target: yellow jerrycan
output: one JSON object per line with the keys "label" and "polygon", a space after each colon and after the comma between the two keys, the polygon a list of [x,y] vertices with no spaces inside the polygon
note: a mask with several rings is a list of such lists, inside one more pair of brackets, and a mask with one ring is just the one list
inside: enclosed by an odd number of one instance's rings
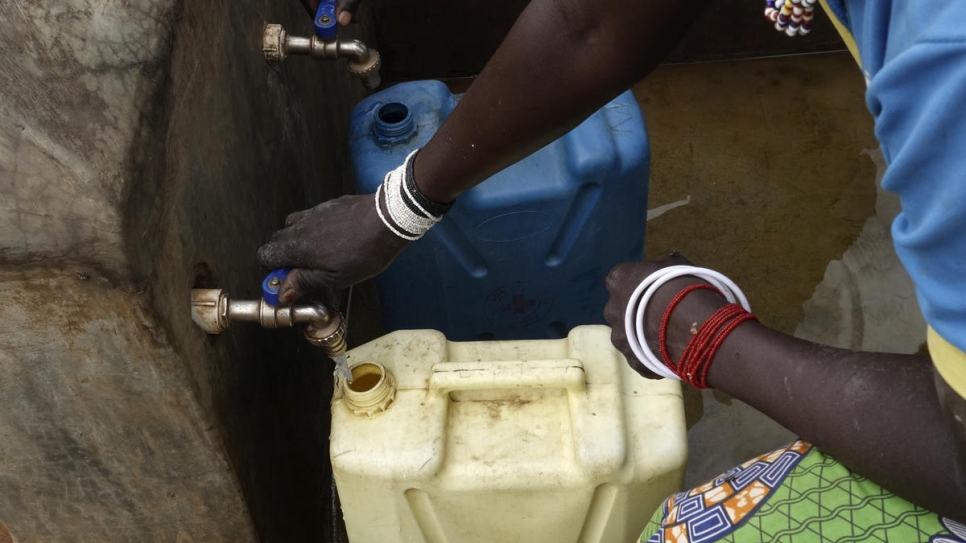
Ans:
{"label": "yellow jerrycan", "polygon": [[426,330],[396,331],[348,352],[354,382],[340,384],[332,400],[331,461],[350,543],[495,543],[634,542],[661,500],[681,489],[688,451],[680,383],[672,380],[648,380],[637,375],[610,342],[610,328],[596,325],[575,327],[565,339],[546,340],[450,342],[439,332]]}

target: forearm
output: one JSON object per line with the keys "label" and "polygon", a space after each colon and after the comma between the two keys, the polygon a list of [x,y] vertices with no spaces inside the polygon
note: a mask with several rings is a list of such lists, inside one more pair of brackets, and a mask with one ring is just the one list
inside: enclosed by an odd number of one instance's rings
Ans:
{"label": "forearm", "polygon": [[863,475],[911,501],[960,521],[966,508],[966,491],[954,437],[944,418],[934,381],[933,369],[927,356],[856,352],[822,346],[785,335],[755,323],[746,323],[735,330],[718,353],[708,375],[709,384],[753,406]]}
{"label": "forearm", "polygon": [[493,174],[558,138],[649,72],[673,46],[705,1],[683,2],[676,0],[606,0],[591,3],[581,0],[533,0],[524,11],[504,41],[452,113],[417,157],[414,173],[420,190],[435,201],[447,202]]}

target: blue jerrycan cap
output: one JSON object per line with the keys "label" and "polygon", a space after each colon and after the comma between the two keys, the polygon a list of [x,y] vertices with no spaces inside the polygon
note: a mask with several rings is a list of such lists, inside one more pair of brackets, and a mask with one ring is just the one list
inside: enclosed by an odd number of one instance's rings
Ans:
{"label": "blue jerrycan cap", "polygon": [[277,307],[279,305],[278,294],[282,283],[289,273],[291,272],[292,268],[284,267],[286,268],[277,268],[271,271],[265,278],[262,283],[262,291],[264,300],[270,305]]}
{"label": "blue jerrycan cap", "polygon": [[334,0],[322,0],[319,4],[315,16],[314,22],[315,32],[317,37],[325,41],[335,40],[337,36],[336,4]]}

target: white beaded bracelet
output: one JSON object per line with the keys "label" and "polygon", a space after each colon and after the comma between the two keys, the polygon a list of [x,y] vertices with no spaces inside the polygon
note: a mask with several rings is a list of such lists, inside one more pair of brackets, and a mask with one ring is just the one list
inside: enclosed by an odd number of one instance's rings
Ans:
{"label": "white beaded bracelet", "polygon": [[377,214],[387,228],[398,237],[406,240],[413,241],[420,239],[423,235],[409,235],[402,232],[390,223],[385,216],[382,211],[380,203],[380,199],[383,187],[381,184],[375,194],[375,206]]}
{"label": "white beaded bracelet", "polygon": [[653,353],[647,344],[644,332],[644,318],[647,306],[653,295],[662,285],[675,278],[688,275],[697,277],[709,283],[722,292],[729,303],[739,302],[746,311],[750,311],[750,306],[744,294],[734,282],[719,272],[706,268],[684,265],[676,265],[659,269],[643,280],[634,291],[628,301],[625,313],[625,333],[629,344],[635,356],[651,371],[657,375],[671,379],[682,380]]}
{"label": "white beaded bracelet", "polygon": [[[442,214],[435,215],[420,204],[417,195],[412,194],[410,184],[406,182],[406,176],[411,170],[410,164],[419,150],[412,152],[401,165],[387,174],[383,182],[376,191],[375,200],[377,214],[390,231],[399,237],[407,240],[414,241],[421,238],[428,230],[442,219]],[[380,203],[385,203],[387,213],[383,214]]]}

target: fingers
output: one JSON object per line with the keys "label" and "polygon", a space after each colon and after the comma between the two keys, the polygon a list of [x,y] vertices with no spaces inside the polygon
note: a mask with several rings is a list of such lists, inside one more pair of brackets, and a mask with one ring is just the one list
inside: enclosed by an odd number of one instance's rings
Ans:
{"label": "fingers", "polygon": [[628,297],[635,287],[650,274],[662,268],[675,265],[692,265],[689,260],[677,252],[673,252],[660,261],[627,262],[619,264],[612,269],[606,279],[606,286],[611,296],[621,296]]}
{"label": "fingers", "polygon": [[665,265],[661,267],[676,265],[693,265],[691,261],[676,251],[670,252],[661,262]]}
{"label": "fingers", "polygon": [[625,309],[629,295],[622,295],[619,291],[621,287],[626,281],[626,277],[631,274],[635,264],[629,263],[624,263],[614,267],[608,275],[605,280],[606,287],[610,295],[604,309],[604,317],[610,325],[615,330],[619,328],[623,331],[623,326]]}
{"label": "fingers", "polygon": [[605,282],[606,287],[612,296],[624,287],[629,282],[639,283],[650,271],[645,272],[642,268],[651,268],[652,264],[645,262],[627,262],[619,264],[612,269],[607,276]]}
{"label": "fingers", "polygon": [[609,299],[604,309],[605,318],[611,327],[611,340],[613,345],[624,354],[626,361],[633,369],[644,377],[653,379],[658,377],[641,363],[633,353],[628,343],[625,331],[625,311],[630,294],[643,278],[658,267],[652,263],[644,262],[621,263],[614,267],[606,278],[606,285],[610,295]]}
{"label": "fingers", "polygon": [[287,216],[285,220],[285,227],[273,234],[268,243],[264,244],[258,251],[258,260],[262,265],[270,268],[283,267],[318,267],[309,265],[308,261],[312,240],[326,237],[325,232],[312,231],[318,229],[319,224],[315,224],[313,229],[313,221],[307,220],[315,214],[327,211],[332,205],[329,201],[310,209],[295,212]]}
{"label": "fingers", "polygon": [[287,216],[284,222],[285,227],[289,227],[295,224],[304,218],[310,210],[303,210],[301,211],[293,212]]}
{"label": "fingers", "polygon": [[306,240],[291,228],[286,228],[275,233],[269,241],[258,249],[257,256],[260,264],[266,268],[293,267],[300,267],[304,265],[304,257]]}
{"label": "fingers", "polygon": [[281,306],[287,306],[292,304],[310,292],[320,289],[326,286],[326,272],[319,270],[293,269],[280,286],[278,299]]}
{"label": "fingers", "polygon": [[656,379],[661,377],[647,368],[634,354],[629,345],[625,330],[625,314],[630,297],[633,292],[643,280],[656,271],[667,266],[691,264],[687,259],[676,253],[672,253],[661,261],[628,262],[617,265],[611,270],[606,279],[606,285],[610,297],[604,309],[605,318],[612,328],[611,340],[615,347],[623,353],[629,366],[645,378]]}
{"label": "fingers", "polygon": [[339,24],[344,26],[350,23],[353,16],[362,0],[338,0],[336,9],[337,17]]}
{"label": "fingers", "polygon": [[630,367],[643,377],[650,379],[659,379],[661,377],[645,367],[637,358],[633,353],[627,341],[623,326],[612,327],[611,338],[612,344],[620,351],[624,354],[626,361]]}

